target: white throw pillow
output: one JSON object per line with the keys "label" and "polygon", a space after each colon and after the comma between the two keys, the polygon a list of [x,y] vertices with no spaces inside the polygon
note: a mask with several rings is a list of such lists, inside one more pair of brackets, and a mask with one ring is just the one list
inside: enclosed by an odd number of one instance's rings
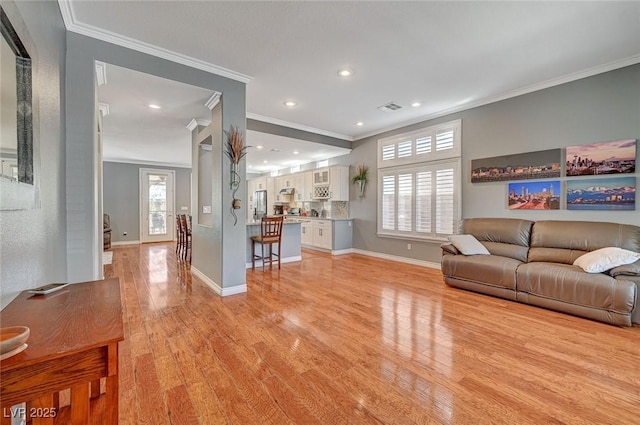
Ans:
{"label": "white throw pillow", "polygon": [[449,240],[462,254],[467,255],[490,255],[490,253],[483,244],[478,241],[473,235],[463,234],[465,235],[455,235],[449,236]]}
{"label": "white throw pillow", "polygon": [[630,264],[640,259],[640,253],[635,252],[616,247],[606,247],[585,254],[579,257],[574,261],[573,265],[578,266],[588,273],[600,273],[618,266]]}

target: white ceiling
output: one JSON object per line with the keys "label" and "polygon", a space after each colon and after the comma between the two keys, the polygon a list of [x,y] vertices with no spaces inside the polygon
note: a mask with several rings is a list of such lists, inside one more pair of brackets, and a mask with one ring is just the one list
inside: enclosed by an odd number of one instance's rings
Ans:
{"label": "white ceiling", "polygon": [[[251,79],[247,87],[247,116],[274,122],[286,122],[297,128],[315,129],[321,133],[352,140],[400,126],[640,62],[640,2],[404,2],[390,1],[368,2],[282,2],[130,1],[126,2],[59,0],[67,29],[242,80]],[[381,112],[377,107],[391,101],[404,106],[397,112]],[[336,73],[342,67],[350,67],[355,74],[345,80]],[[282,103],[289,98],[299,103],[295,108],[287,108]],[[415,100],[422,103],[420,107],[410,107]]]}

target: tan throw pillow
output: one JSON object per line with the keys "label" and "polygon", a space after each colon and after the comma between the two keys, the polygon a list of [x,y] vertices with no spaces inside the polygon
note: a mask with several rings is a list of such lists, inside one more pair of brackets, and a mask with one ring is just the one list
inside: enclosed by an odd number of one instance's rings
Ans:
{"label": "tan throw pillow", "polygon": [[466,235],[455,235],[449,236],[449,240],[462,254],[467,255],[490,255],[490,253],[482,243],[481,243],[472,235],[464,234]]}
{"label": "tan throw pillow", "polygon": [[635,252],[616,247],[606,247],[585,254],[579,257],[574,261],[573,265],[578,266],[588,273],[600,273],[618,266],[634,263],[636,261],[640,258],[640,253]]}

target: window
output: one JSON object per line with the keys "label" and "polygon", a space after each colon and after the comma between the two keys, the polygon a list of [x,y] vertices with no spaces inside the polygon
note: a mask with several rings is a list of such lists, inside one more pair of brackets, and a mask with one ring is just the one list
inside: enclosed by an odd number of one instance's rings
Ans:
{"label": "window", "polygon": [[316,162],[316,168],[320,168],[327,167],[329,163],[328,159],[326,160],[321,160]]}
{"label": "window", "polygon": [[390,138],[379,140],[378,171],[379,181],[378,234],[383,236],[402,237],[414,239],[443,239],[447,236],[455,233],[460,216],[460,182],[461,120],[451,122],[415,131]]}

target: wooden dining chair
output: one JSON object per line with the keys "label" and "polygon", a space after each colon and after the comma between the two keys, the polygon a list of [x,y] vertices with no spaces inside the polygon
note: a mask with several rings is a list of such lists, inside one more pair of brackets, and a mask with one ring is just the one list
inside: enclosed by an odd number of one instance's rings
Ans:
{"label": "wooden dining chair", "polygon": [[180,214],[179,217],[180,226],[180,230],[183,235],[183,245],[182,258],[186,260],[187,258],[187,252],[189,255],[188,259],[191,263],[192,255],[192,238],[191,229],[188,223],[187,218],[185,214]]}
{"label": "wooden dining chair", "polygon": [[[262,260],[262,267],[264,272],[265,263],[269,263],[271,269],[274,261],[277,261],[279,270],[281,267],[281,240],[283,221],[283,216],[278,217],[262,217],[261,222],[261,235],[251,236],[252,269],[255,269],[255,260]],[[261,244],[261,256],[255,255],[255,247],[256,243]],[[265,246],[268,245],[269,249],[268,257],[265,257]],[[274,251],[273,244],[277,244],[277,254],[272,251]],[[277,259],[273,260],[275,256]]]}

